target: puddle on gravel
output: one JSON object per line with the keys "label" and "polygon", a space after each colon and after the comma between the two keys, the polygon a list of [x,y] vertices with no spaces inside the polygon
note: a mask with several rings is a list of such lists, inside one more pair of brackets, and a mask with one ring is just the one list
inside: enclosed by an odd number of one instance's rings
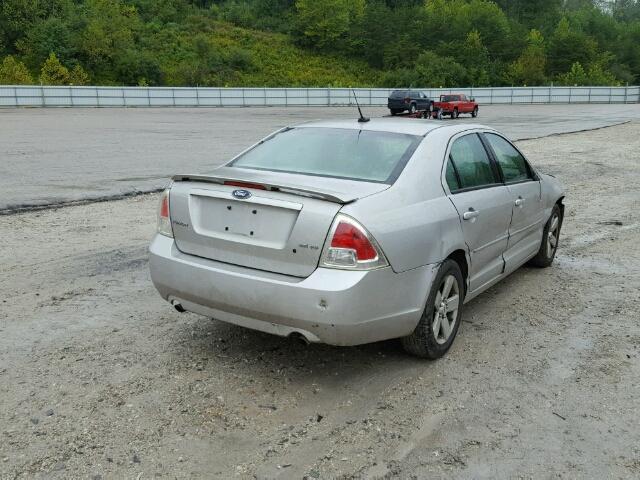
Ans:
{"label": "puddle on gravel", "polygon": [[640,223],[636,223],[619,226],[617,223],[612,225],[606,224],[608,228],[604,228],[606,223],[600,223],[604,227],[596,231],[592,230],[587,233],[571,236],[567,241],[566,245],[575,248],[579,248],[588,246],[599,242],[611,236],[621,232],[638,229],[640,228]]}
{"label": "puddle on gravel", "polygon": [[591,325],[599,321],[588,312],[582,311],[579,315],[580,319],[579,326],[572,329],[571,335],[568,335],[563,345],[555,350],[555,358],[549,362],[549,366],[546,373],[547,381],[552,384],[561,384],[574,375],[581,362],[584,357],[585,353],[593,348],[593,340],[590,335]]}
{"label": "puddle on gravel", "polygon": [[620,274],[625,272],[625,269],[618,266],[606,259],[601,259],[593,257],[581,257],[571,256],[564,254],[558,254],[554,260],[559,267],[581,271],[587,271],[599,275],[603,275]]}

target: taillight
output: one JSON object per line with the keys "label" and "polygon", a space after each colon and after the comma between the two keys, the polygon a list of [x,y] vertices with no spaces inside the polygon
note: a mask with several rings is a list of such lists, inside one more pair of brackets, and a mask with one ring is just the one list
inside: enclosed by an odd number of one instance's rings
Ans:
{"label": "taillight", "polygon": [[375,240],[365,228],[357,221],[343,214],[338,214],[333,222],[328,239],[324,248],[320,264],[324,267],[355,270],[369,270],[389,266],[388,262],[381,249]]}
{"label": "taillight", "polygon": [[159,209],[158,214],[157,231],[161,234],[169,237],[173,237],[173,235],[170,217],[170,210],[169,195],[170,189],[165,189],[161,195]]}

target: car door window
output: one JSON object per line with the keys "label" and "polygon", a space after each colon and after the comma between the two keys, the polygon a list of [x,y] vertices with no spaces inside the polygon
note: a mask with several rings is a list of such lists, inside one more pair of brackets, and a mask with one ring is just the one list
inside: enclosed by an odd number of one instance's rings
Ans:
{"label": "car door window", "polygon": [[451,148],[450,156],[447,167],[446,178],[449,187],[452,192],[459,190],[480,188],[498,183],[489,158],[484,147],[477,134],[469,134],[455,140]]}
{"label": "car door window", "polygon": [[448,185],[450,190],[452,193],[457,191],[461,188],[459,183],[458,176],[453,165],[453,163],[450,158],[447,163],[446,174],[446,181]]}
{"label": "car door window", "polygon": [[532,173],[524,157],[505,139],[495,134],[486,133],[485,137],[495,153],[496,159],[503,173],[504,177],[506,183],[512,183],[526,181],[534,178]]}

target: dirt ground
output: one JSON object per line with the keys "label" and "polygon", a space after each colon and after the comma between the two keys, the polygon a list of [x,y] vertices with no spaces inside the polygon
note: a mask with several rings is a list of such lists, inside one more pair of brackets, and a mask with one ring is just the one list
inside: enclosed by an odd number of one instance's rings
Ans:
{"label": "dirt ground", "polygon": [[0,478],[305,478],[640,478],[640,122],[598,130],[518,143],[541,171],[557,175],[567,186],[567,213],[556,263],[548,269],[523,268],[466,306],[457,340],[446,357],[433,363],[406,356],[396,340],[348,349],[298,343],[172,310],[156,293],[149,279],[146,248],[155,228],[156,196],[150,196],[0,217],[3,244],[0,253]]}

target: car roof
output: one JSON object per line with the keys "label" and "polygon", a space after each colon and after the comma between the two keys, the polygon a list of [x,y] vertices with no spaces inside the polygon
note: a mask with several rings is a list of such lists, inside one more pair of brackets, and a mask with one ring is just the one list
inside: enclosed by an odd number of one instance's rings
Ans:
{"label": "car roof", "polygon": [[443,125],[442,121],[419,119],[382,117],[384,118],[373,118],[367,122],[358,122],[357,118],[351,119],[339,119],[331,120],[313,121],[294,126],[294,128],[336,128],[395,133],[423,136],[436,129],[448,129],[452,135],[466,130],[479,129],[493,130],[492,128],[477,124],[469,124]]}

